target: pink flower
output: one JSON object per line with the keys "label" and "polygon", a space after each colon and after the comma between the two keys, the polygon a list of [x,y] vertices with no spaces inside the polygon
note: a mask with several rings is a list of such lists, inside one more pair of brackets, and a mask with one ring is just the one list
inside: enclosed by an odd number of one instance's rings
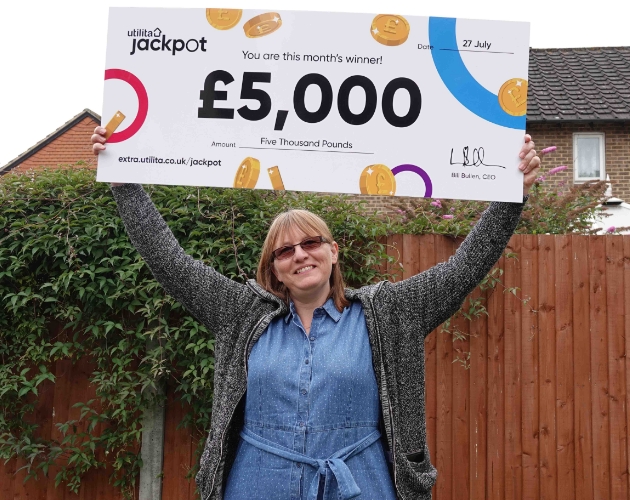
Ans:
{"label": "pink flower", "polygon": [[551,175],[562,171],[567,169],[569,167],[565,166],[559,166],[552,169],[548,172],[548,175]]}
{"label": "pink flower", "polygon": [[607,231],[605,232],[610,233],[614,233],[616,229],[615,226],[611,226],[605,230]]}
{"label": "pink flower", "polygon": [[429,204],[431,205],[438,208],[442,208],[441,201],[438,199],[434,201]]}
{"label": "pink flower", "polygon": [[557,147],[556,146],[552,146],[546,148],[541,151],[540,152],[541,155],[544,155],[550,153],[554,151],[556,151]]}
{"label": "pink flower", "polygon": [[442,218],[445,219],[452,219],[455,217],[452,215],[443,215]]}
{"label": "pink flower", "polygon": [[539,182],[543,182],[545,181],[545,177],[543,176],[541,176],[535,179],[537,180],[535,181]]}

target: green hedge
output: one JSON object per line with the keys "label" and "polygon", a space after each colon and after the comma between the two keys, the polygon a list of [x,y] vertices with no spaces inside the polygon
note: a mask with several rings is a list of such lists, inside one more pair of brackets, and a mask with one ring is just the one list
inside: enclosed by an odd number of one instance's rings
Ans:
{"label": "green hedge", "polygon": [[[180,304],[165,295],[128,239],[108,185],[95,182],[93,171],[77,169],[39,173],[35,176],[5,175],[0,183],[0,451],[0,458],[23,457],[29,464],[29,478],[46,471],[54,463],[61,466],[56,478],[76,492],[87,469],[105,466],[97,457],[106,455],[116,471],[112,479],[125,493],[130,494],[141,464],[136,452],[141,438],[141,410],[159,402],[161,396],[153,390],[158,383],[176,387],[178,398],[192,406],[182,425],[192,426],[203,436],[209,427],[214,360],[214,341],[211,333],[183,310]],[[258,254],[273,215],[292,207],[303,207],[319,214],[327,221],[339,244],[344,274],[350,285],[363,284],[380,277],[376,265],[386,258],[385,246],[376,241],[388,231],[385,221],[362,213],[362,206],[343,197],[237,190],[162,186],[148,188],[152,198],[186,252],[237,281],[255,277]],[[60,443],[36,438],[37,423],[31,418],[40,383],[55,380],[50,365],[61,358],[75,361],[86,356],[96,365],[90,381],[96,386],[97,400],[79,402],[83,419],[90,423],[85,433],[78,432],[74,421],[57,424],[65,437]],[[98,437],[92,431],[101,422],[108,424]]]}

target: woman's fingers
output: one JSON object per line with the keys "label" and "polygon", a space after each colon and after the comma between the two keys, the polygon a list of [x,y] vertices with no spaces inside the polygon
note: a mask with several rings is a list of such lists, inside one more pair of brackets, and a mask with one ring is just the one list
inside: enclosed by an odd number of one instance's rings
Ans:
{"label": "woman's fingers", "polygon": [[[534,141],[530,140],[525,142],[523,145],[519,154],[520,159],[524,159],[530,151],[534,149],[535,145]],[[528,137],[530,136],[526,136],[526,138]]]}
{"label": "woman's fingers", "polygon": [[93,134],[91,137],[91,143],[94,144],[98,143],[103,144],[106,142],[106,138],[102,135],[98,134]]}
{"label": "woman's fingers", "polygon": [[107,142],[106,141],[106,136],[105,138],[106,130],[106,129],[102,127],[98,126],[94,129],[94,133],[91,137],[91,142],[94,143],[98,142],[103,143]]}
{"label": "woman's fingers", "polygon": [[92,150],[94,155],[98,155],[100,152],[105,150],[106,148],[106,146],[105,145],[98,142],[92,145]]}
{"label": "woman's fingers", "polygon": [[532,150],[527,151],[523,157],[521,163],[519,164],[519,168],[522,172],[526,172],[530,163],[531,163],[534,158],[538,158],[537,153],[535,149],[530,149]]}
{"label": "woman's fingers", "polygon": [[540,167],[540,161],[539,157],[535,156],[531,161],[523,172],[526,175],[534,171],[534,170],[538,171]]}
{"label": "woman's fingers", "polygon": [[536,150],[532,149],[532,150],[528,152],[522,161],[519,167],[523,173],[527,173],[540,164],[540,160],[537,154]]}
{"label": "woman's fingers", "polygon": [[98,126],[94,129],[94,133],[91,137],[92,148],[93,154],[98,155],[102,151],[106,149],[104,145],[106,142],[105,133],[106,135],[106,128]]}
{"label": "woman's fingers", "polygon": [[526,133],[524,143],[519,154],[522,161],[519,165],[519,169],[523,172],[524,176],[523,180],[524,186],[524,192],[528,193],[530,188],[538,177],[541,161],[535,149],[535,144],[530,135]]}
{"label": "woman's fingers", "polygon": [[534,182],[538,177],[539,172],[540,168],[536,167],[524,175],[524,185],[528,187],[528,188],[532,186]]}
{"label": "woman's fingers", "polygon": [[101,135],[104,137],[107,132],[107,129],[104,127],[99,126],[101,125],[97,125],[94,129],[94,134],[97,135]]}

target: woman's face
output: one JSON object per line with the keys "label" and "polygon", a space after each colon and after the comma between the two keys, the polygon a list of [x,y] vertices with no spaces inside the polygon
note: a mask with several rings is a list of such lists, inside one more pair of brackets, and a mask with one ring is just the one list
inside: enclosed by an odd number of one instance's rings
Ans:
{"label": "woman's face", "polygon": [[[322,243],[318,248],[306,251],[299,245],[295,245],[295,252],[291,257],[282,260],[274,259],[272,266],[275,275],[280,282],[284,283],[292,296],[297,297],[305,297],[319,298],[320,294],[327,297],[330,287],[329,281],[332,271],[332,265],[338,262],[338,246],[336,242]],[[296,227],[292,227],[278,237],[273,248],[276,249],[286,245],[294,245],[311,236],[322,236],[318,234],[307,234]]]}

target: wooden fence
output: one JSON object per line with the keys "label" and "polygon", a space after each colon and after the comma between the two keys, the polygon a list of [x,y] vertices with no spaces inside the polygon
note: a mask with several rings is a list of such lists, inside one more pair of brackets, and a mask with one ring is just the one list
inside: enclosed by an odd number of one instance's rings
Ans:
{"label": "wooden fence", "polygon": [[[433,499],[628,499],[628,459],[630,443],[627,438],[629,419],[626,388],[630,381],[630,369],[625,364],[630,345],[624,341],[630,330],[630,313],[630,236],[520,236],[513,236],[508,251],[514,256],[500,260],[503,284],[487,296],[488,314],[470,323],[460,318],[455,325],[469,337],[454,341],[450,334],[435,332],[426,339],[427,419],[431,457],[439,472]],[[169,396],[166,419],[163,499],[194,499],[194,485],[184,478],[193,463],[195,442],[188,431],[175,428],[185,410]],[[72,403],[89,397],[88,367],[82,362],[74,367],[63,361],[56,365],[58,382],[42,390],[36,414],[46,436],[55,435],[53,424],[73,417]],[[391,253],[399,257],[404,269],[398,273],[402,279],[449,258],[457,244],[444,236],[394,236],[389,239]],[[50,500],[77,498],[62,488],[54,489],[54,478],[22,484],[23,473],[12,474],[22,463],[13,461],[0,468],[0,500],[36,499]],[[108,471],[98,471],[86,478],[79,497],[92,500],[113,500],[121,497],[107,483]],[[454,360],[470,352],[469,370]],[[514,287],[520,288],[516,296],[505,291]]]}
{"label": "wooden fence", "polygon": [[[433,332],[426,340],[427,416],[430,451],[439,473],[433,497],[438,500],[463,499],[628,499],[628,421],[626,384],[630,383],[626,357],[630,345],[624,341],[630,326],[625,317],[630,311],[630,237],[541,236],[526,235],[513,237],[508,250],[515,258],[503,258],[499,264],[504,271],[503,284],[488,297],[488,316],[468,324],[462,319],[456,324],[471,337],[456,341],[446,334]],[[396,236],[391,243],[400,250],[405,277],[448,258],[455,246],[445,238]],[[470,352],[470,370],[453,362],[458,352]],[[506,290],[514,287],[521,289],[516,296]]]}

